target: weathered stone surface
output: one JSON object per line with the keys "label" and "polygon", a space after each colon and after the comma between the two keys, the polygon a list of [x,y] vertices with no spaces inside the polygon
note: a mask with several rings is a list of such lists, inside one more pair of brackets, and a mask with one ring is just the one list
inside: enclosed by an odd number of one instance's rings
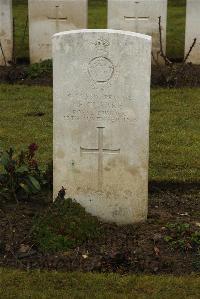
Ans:
{"label": "weathered stone surface", "polygon": [[87,211],[106,221],[112,221],[120,224],[144,221],[147,216],[148,186],[149,121],[150,97],[151,37],[130,32],[111,30],[80,30],[56,34],[53,38],[54,78],[54,197],[62,187],[66,188],[67,196],[74,198],[85,207]]}
{"label": "weathered stone surface", "polygon": [[185,45],[185,54],[186,56],[191,47],[195,38],[197,39],[197,41],[193,49],[188,58],[187,62],[191,62],[195,64],[200,64],[200,1],[198,0],[187,0],[186,17],[186,24]]}
{"label": "weathered stone surface", "polygon": [[12,58],[13,40],[13,27],[12,8],[12,0],[0,0],[0,40],[2,48],[2,50],[0,47],[0,65],[4,65],[9,64],[9,60],[10,62]]}
{"label": "weathered stone surface", "polygon": [[29,35],[30,53],[30,57],[31,63],[33,63],[52,58],[52,52],[51,39],[54,33],[65,31],[69,30],[87,28],[87,0],[29,0]]}
{"label": "weathered stone surface", "polygon": [[[164,62],[163,58],[160,55],[160,45],[159,22],[159,17],[161,17],[161,22],[162,42],[164,54],[166,51],[166,34],[167,12],[167,0],[108,0],[108,28],[131,31],[149,35],[152,36],[152,48],[154,56],[160,63]],[[154,60],[151,61],[154,62]]]}

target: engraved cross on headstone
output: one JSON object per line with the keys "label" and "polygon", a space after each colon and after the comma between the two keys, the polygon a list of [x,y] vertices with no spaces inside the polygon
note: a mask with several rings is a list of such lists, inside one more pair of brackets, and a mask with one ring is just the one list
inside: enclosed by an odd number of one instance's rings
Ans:
{"label": "engraved cross on headstone", "polygon": [[98,148],[95,149],[91,149],[80,147],[81,154],[97,154],[98,156],[98,190],[101,191],[102,191],[103,179],[103,154],[118,154],[120,153],[120,149],[105,149],[103,146],[103,131],[104,127],[97,127],[98,131]]}
{"label": "engraved cross on headstone", "polygon": [[139,12],[138,14],[138,9],[137,9],[140,2],[138,1],[139,2],[135,2],[135,16],[124,16],[124,20],[127,21],[131,20],[134,21],[135,21],[135,32],[138,32],[139,28],[138,29],[140,21],[145,22],[145,21],[149,21],[150,17],[148,16],[138,16]]}
{"label": "engraved cross on headstone", "polygon": [[135,27],[135,32],[138,32],[139,28],[139,22],[142,21],[149,21],[149,17],[136,17],[138,16],[134,17],[128,16],[124,16],[124,19],[127,20],[134,20],[136,22]]}
{"label": "engraved cross on headstone", "polygon": [[48,17],[48,19],[56,22],[56,32],[59,32],[60,31],[59,28],[60,21],[67,21],[68,18],[66,17],[59,17],[59,5],[56,5],[56,13],[55,15],[57,16],[53,17]]}

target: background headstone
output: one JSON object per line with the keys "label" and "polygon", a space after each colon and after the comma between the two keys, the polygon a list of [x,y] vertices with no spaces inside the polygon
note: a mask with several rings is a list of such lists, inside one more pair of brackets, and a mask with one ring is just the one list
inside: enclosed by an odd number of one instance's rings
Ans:
{"label": "background headstone", "polygon": [[195,64],[200,64],[200,0],[187,0],[186,17],[186,24],[185,45],[185,55],[187,55],[187,54],[190,49],[195,38],[197,38],[197,41],[193,49],[188,58],[187,62],[191,62]]}
{"label": "background headstone", "polygon": [[33,63],[52,58],[52,45],[51,38],[55,33],[69,30],[87,28],[87,0],[29,0],[29,37],[30,57],[31,63]]}
{"label": "background headstone", "polygon": [[104,220],[119,223],[132,223],[146,220],[147,215],[148,191],[149,118],[150,100],[151,41],[151,37],[135,33],[112,30],[80,30],[56,34],[53,39],[54,77],[54,197],[62,187],[66,188],[67,196],[74,198],[85,207],[87,211],[99,217]]}
{"label": "background headstone", "polygon": [[[0,40],[2,48],[2,50],[0,46],[0,65],[10,64],[7,62],[11,61],[12,57],[13,43],[13,26],[12,7],[12,0],[0,0]],[[2,52],[3,49],[3,54]]]}
{"label": "background headstone", "polygon": [[167,13],[167,0],[108,0],[108,28],[122,30],[126,30],[140,33],[145,34],[152,36],[152,50],[155,57],[160,63],[164,62],[163,58],[157,53],[160,52],[160,45],[159,22],[159,17],[161,17],[161,22],[162,42],[164,55],[166,52],[166,35]]}

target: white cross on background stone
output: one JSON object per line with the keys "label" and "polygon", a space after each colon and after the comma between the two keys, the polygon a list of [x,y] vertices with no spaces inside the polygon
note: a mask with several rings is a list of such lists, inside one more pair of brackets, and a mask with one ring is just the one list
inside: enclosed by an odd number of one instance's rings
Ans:
{"label": "white cross on background stone", "polygon": [[135,31],[138,32],[138,28],[140,20],[141,21],[149,21],[150,17],[148,16],[138,16],[138,6],[140,2],[138,1],[139,2],[135,2],[135,16],[124,16],[124,20],[127,21],[135,21],[136,23],[135,27],[136,25],[136,27]]}
{"label": "white cross on background stone", "polygon": [[92,149],[80,147],[81,154],[98,154],[98,190],[100,191],[102,190],[103,182],[103,154],[118,154],[120,153],[120,149],[107,149],[103,148],[103,131],[104,127],[97,127],[98,131],[98,148],[94,149]]}
{"label": "white cross on background stone", "polygon": [[134,17],[124,16],[124,19],[127,20],[145,20],[143,21],[149,20],[149,17]]}
{"label": "white cross on background stone", "polygon": [[62,21],[67,21],[68,18],[66,17],[59,17],[59,7],[60,9],[59,5],[56,5],[55,9],[56,11],[56,17],[48,17],[48,19],[56,22],[56,32],[57,32],[61,31],[59,29],[59,22]]}
{"label": "white cross on background stone", "polygon": [[135,28],[136,26],[135,31],[138,32],[139,23],[140,21],[144,22],[145,21],[149,21],[150,17],[142,17],[134,16],[136,17],[128,16],[124,16],[125,21],[131,21],[129,20],[137,22],[136,23]]}

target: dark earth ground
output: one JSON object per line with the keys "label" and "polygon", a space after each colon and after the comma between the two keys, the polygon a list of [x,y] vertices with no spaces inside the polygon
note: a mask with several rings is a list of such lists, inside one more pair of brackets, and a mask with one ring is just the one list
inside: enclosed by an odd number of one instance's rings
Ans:
{"label": "dark earth ground", "polygon": [[[152,87],[160,86],[163,87],[200,87],[200,65],[185,64],[177,63],[173,63],[172,66],[159,66],[153,65],[152,70],[151,83]],[[33,85],[37,85],[52,86],[53,81],[51,68],[43,69],[41,68],[40,64],[36,64],[34,69],[30,71],[30,66],[26,65],[21,65],[6,67],[0,66],[0,83],[21,84]]]}
{"label": "dark earth ground", "polygon": [[[32,235],[33,220],[37,214],[44,215],[48,208],[48,204],[41,201],[41,194],[39,200],[35,199],[28,202],[21,201],[19,204],[5,202],[0,198],[0,267],[11,267],[25,269],[40,269],[74,271],[115,272],[123,274],[126,273],[152,273],[161,274],[165,273],[178,275],[185,274],[196,273],[200,271],[200,198],[200,183],[193,183],[151,182],[149,188],[149,208],[148,219],[146,223],[119,227],[112,224],[99,223],[98,225],[102,228],[103,233],[95,239],[88,239],[76,248],[53,254],[42,253]],[[44,198],[51,198],[50,194],[44,194]],[[194,240],[194,233],[197,237],[195,244]]]}

